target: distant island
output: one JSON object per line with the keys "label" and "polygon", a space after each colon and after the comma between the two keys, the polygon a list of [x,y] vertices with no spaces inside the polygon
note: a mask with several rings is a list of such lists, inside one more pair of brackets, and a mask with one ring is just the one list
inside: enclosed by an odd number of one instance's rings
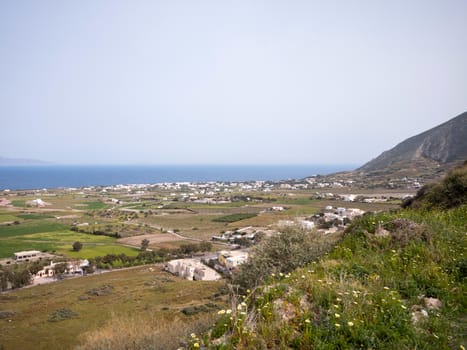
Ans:
{"label": "distant island", "polygon": [[51,163],[46,161],[33,159],[21,159],[11,158],[1,157],[0,155],[0,166],[16,166],[43,165],[49,165],[53,163]]}

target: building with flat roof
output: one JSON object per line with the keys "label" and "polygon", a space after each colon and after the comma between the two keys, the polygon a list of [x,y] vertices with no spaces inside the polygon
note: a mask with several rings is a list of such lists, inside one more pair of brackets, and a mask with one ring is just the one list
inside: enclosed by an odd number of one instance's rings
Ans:
{"label": "building with flat roof", "polygon": [[14,260],[18,262],[21,261],[29,261],[36,260],[42,258],[42,252],[34,250],[30,250],[32,251],[22,251],[14,253]]}

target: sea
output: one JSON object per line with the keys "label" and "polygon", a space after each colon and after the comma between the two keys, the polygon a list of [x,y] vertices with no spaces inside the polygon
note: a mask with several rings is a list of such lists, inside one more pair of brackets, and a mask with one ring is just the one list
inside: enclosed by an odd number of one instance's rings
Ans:
{"label": "sea", "polygon": [[315,175],[322,175],[355,169],[358,165],[352,164],[334,164],[318,165],[313,165],[51,165],[29,166],[0,166],[0,190],[10,189],[15,190],[64,188],[74,188],[94,186],[108,186],[122,184],[145,184],[183,182],[205,182],[216,181],[225,182],[248,181],[276,181],[294,179],[300,179]]}

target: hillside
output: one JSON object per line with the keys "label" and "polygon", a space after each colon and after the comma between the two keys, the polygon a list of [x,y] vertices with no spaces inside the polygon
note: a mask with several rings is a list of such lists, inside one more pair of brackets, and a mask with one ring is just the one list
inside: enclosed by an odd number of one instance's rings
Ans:
{"label": "hillside", "polygon": [[[464,199],[448,210],[441,209],[405,210],[386,212],[364,216],[356,220],[345,232],[343,238],[332,250],[297,269],[291,269],[285,264],[277,264],[273,273],[269,272],[264,284],[257,285],[253,284],[241,295],[232,299],[230,308],[219,312],[220,318],[210,332],[201,336],[195,335],[188,345],[189,349],[203,348],[214,349],[464,349],[467,341],[467,331],[465,319],[467,305],[465,299],[467,271],[465,228],[467,224],[467,203]],[[264,257],[253,257],[247,265],[242,265],[239,273],[247,274],[251,268],[264,266]],[[446,189],[452,181],[448,176],[439,186]],[[280,260],[281,249],[273,249],[277,253],[273,258]],[[433,188],[426,189],[427,194],[432,192]]]}
{"label": "hillside", "polygon": [[369,175],[377,175],[383,173],[390,174],[397,173],[411,175],[421,172],[421,173],[432,172],[439,168],[442,170],[450,168],[467,158],[467,111],[458,116],[440,125],[404,141],[362,166],[357,171]]}

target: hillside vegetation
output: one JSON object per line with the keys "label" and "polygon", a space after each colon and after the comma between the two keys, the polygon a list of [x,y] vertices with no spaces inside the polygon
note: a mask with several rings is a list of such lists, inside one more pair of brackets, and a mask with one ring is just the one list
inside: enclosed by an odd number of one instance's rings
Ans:
{"label": "hillside vegetation", "polygon": [[[466,250],[467,205],[464,198],[452,205],[425,206],[421,208],[367,215],[358,219],[347,229],[343,238],[329,253],[291,272],[276,272],[282,270],[279,266],[267,278],[264,284],[246,289],[244,294],[232,299],[230,308],[219,312],[219,320],[208,333],[192,336],[186,348],[233,349],[464,349],[467,343],[466,310],[467,303],[466,292],[467,263]],[[426,189],[425,196],[435,196],[438,203],[453,203],[450,189],[454,179],[463,178],[463,169],[453,171],[442,183]],[[288,254],[293,259],[293,250],[275,249],[279,260]],[[245,268],[254,270],[256,261],[259,265],[263,259],[255,260],[255,255]]]}
{"label": "hillside vegetation", "polygon": [[415,197],[407,200],[403,203],[403,207],[422,208],[439,208],[446,209],[456,207],[464,203],[467,203],[467,160],[463,166],[452,169],[442,182],[426,185],[418,191]]}

